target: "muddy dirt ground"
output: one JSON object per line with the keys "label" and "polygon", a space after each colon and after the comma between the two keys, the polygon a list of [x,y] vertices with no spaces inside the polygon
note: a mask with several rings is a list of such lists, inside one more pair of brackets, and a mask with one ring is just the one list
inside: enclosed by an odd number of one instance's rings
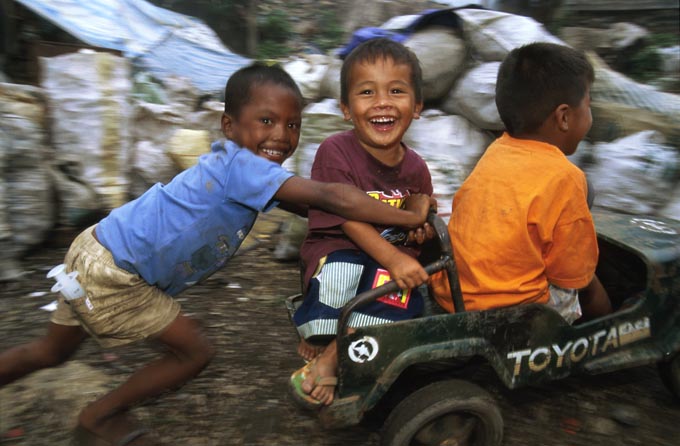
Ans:
{"label": "muddy dirt ground", "polygon": [[[334,431],[323,430],[313,414],[298,409],[288,395],[286,385],[289,374],[303,363],[295,354],[296,338],[285,311],[283,299],[299,290],[298,264],[273,260],[272,255],[279,219],[276,215],[259,221],[251,247],[232,260],[226,268],[179,297],[185,311],[200,320],[217,349],[217,357],[201,375],[177,391],[162,396],[135,409],[137,417],[156,432],[164,444],[199,446],[245,445],[375,446],[379,444],[378,425],[370,424]],[[680,444],[680,404],[663,385],[653,365],[598,376],[574,377],[539,387],[508,390],[491,378],[484,384],[499,402],[505,424],[504,445],[607,446],[637,445],[668,446]],[[70,362],[60,368],[39,372],[0,390],[0,446],[65,446],[70,444],[70,434],[79,406],[120,382],[131,371],[154,356],[157,352],[152,346],[138,345],[107,351],[88,340]],[[29,340],[43,333],[49,313],[38,308],[53,300],[54,295],[47,293],[53,282],[44,276],[51,267],[61,262],[72,234],[63,232],[53,235],[49,244],[36,250],[22,261],[28,274],[19,282],[0,285],[0,350]]]}

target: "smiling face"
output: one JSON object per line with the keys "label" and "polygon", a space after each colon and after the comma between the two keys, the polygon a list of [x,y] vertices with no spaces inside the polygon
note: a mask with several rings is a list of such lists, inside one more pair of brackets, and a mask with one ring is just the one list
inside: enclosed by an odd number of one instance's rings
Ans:
{"label": "smiling face", "polygon": [[298,145],[300,134],[302,104],[299,97],[287,87],[272,83],[265,83],[251,85],[250,100],[242,106],[237,116],[230,115],[225,113],[222,118],[222,130],[225,136],[240,146],[248,149],[257,155],[280,164],[293,154]]}
{"label": "smiling face", "polygon": [[389,57],[370,62],[366,61],[355,64],[349,73],[348,103],[341,106],[345,119],[352,121],[361,146],[378,159],[382,159],[385,151],[401,151],[401,140],[413,119],[417,119],[422,108],[422,103],[416,103],[414,88],[411,84],[411,68],[404,64],[397,64]]}

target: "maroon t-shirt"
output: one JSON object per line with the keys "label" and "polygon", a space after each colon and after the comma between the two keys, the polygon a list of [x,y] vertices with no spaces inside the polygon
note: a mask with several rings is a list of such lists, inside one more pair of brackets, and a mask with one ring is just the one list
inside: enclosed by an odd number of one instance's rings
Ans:
{"label": "maroon t-shirt", "polygon": [[[397,207],[403,207],[403,201],[410,194],[421,193],[432,195],[433,189],[429,170],[424,160],[415,152],[404,144],[405,152],[403,160],[396,166],[387,166],[368,153],[360,144],[352,129],[329,137],[318,148],[312,168],[311,178],[318,181],[352,184],[377,199]],[[309,231],[301,249],[301,257],[306,269],[304,280],[305,286],[309,281],[320,259],[327,254],[342,249],[360,249],[344,233],[340,226],[347,220],[339,216],[311,207],[308,216]],[[418,254],[418,248],[397,246],[403,251],[413,256]],[[375,226],[379,233],[391,229],[383,226]]]}

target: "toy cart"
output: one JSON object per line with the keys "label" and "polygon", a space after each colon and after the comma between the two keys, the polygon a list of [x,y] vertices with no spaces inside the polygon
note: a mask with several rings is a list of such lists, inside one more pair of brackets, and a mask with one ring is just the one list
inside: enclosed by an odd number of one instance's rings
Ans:
{"label": "toy cart", "polygon": [[[594,210],[600,253],[597,275],[609,294],[614,310],[613,314],[581,324],[570,325],[553,309],[541,303],[480,311],[465,311],[446,225],[438,216],[432,216],[430,221],[437,233],[440,249],[438,259],[425,267],[428,273],[445,269],[449,277],[456,313],[434,315],[390,324],[359,328],[347,335],[347,323],[350,313],[359,307],[397,289],[393,282],[358,295],[343,308],[338,324],[338,383],[334,403],[320,410],[319,417],[323,427],[334,428],[357,424],[378,407],[390,409],[381,431],[381,444],[393,446],[422,445],[501,445],[503,432],[503,419],[495,400],[485,389],[467,379],[470,369],[489,364],[502,383],[512,389],[580,374],[596,374],[650,364],[658,364],[662,379],[676,396],[680,395],[680,222],[656,217],[649,219]],[[296,296],[288,299],[289,311],[294,311]]]}

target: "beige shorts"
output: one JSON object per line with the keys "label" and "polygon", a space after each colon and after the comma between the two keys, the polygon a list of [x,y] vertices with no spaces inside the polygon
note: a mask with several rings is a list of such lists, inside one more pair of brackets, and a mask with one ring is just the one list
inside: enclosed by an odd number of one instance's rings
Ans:
{"label": "beige shorts", "polygon": [[81,326],[104,347],[113,347],[156,336],[172,323],[180,312],[180,305],[171,297],[156,287],[148,284],[138,275],[132,274],[116,266],[111,253],[93,237],[93,225],[76,237],[65,257],[66,272],[78,271],[77,279],[85,291],[85,297],[73,300],[65,300],[60,294],[57,309],[52,313],[51,321],[57,325]]}

